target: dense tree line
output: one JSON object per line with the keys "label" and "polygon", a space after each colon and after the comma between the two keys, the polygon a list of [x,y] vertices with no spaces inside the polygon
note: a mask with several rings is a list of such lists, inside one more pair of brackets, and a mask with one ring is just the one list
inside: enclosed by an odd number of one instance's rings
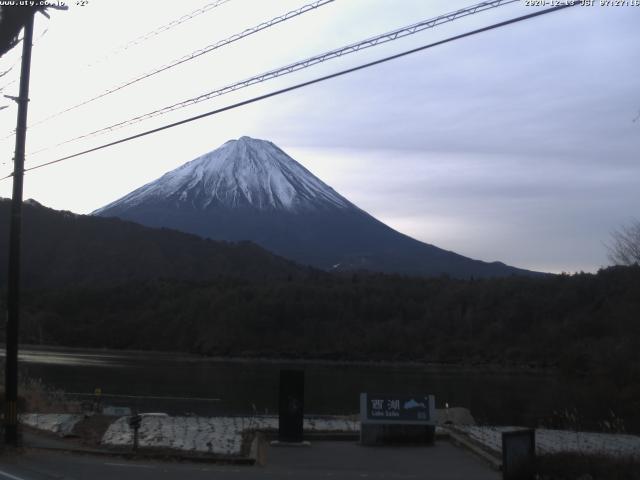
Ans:
{"label": "dense tree line", "polygon": [[444,278],[425,279],[358,273],[342,277],[311,271],[304,277],[283,276],[280,280],[252,280],[227,278],[206,282],[154,280],[101,288],[76,287],[27,291],[21,335],[24,342],[89,347],[177,350],[207,355],[296,357],[371,360],[418,360],[432,362],[480,364],[487,363],[557,367],[570,374],[605,373],[620,384],[640,383],[640,361],[636,353],[640,347],[640,267],[612,267],[594,274],[559,275],[540,278],[517,277],[463,281]]}
{"label": "dense tree line", "polygon": [[[602,373],[618,384],[640,383],[637,352],[640,345],[640,266],[614,267],[591,274],[460,280],[445,278],[418,278],[362,273],[335,275],[300,266],[275,256],[250,243],[236,244],[212,241],[170,230],[152,229],[128,222],[59,212],[32,203],[24,206],[24,284],[27,289],[21,335],[24,342],[78,346],[177,350],[210,355],[257,355],[347,359],[416,360],[453,363],[495,363],[557,367],[570,375]],[[0,267],[6,266],[6,235],[0,235]],[[8,219],[9,202],[0,200],[0,219]]]}
{"label": "dense tree line", "polygon": [[[336,275],[300,266],[271,254],[251,243],[235,244],[212,241],[174,231],[150,229],[128,222],[58,212],[36,205],[25,205],[24,232],[24,287],[21,339],[23,343],[103,348],[169,350],[221,356],[258,356],[344,360],[411,360],[474,365],[483,364],[553,368],[574,379],[587,379],[586,394],[607,404],[614,395],[620,413],[640,430],[640,266],[612,267],[593,274],[559,275],[486,279],[413,278],[379,274],[356,273]],[[0,267],[6,271],[6,235],[0,235]],[[8,219],[8,203],[0,200],[0,216]],[[0,290],[0,305],[6,297]]]}

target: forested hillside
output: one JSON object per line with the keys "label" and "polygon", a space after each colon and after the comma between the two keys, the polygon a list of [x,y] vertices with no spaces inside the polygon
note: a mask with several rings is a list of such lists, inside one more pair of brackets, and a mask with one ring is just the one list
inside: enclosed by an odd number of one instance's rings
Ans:
{"label": "forested hillside", "polygon": [[[568,372],[605,372],[627,382],[637,378],[640,336],[640,267],[611,268],[592,274],[464,280],[443,277],[427,279],[368,273],[330,274],[296,265],[273,255],[252,244],[216,242],[170,230],[152,229],[120,220],[88,217],[27,204],[24,213],[24,283],[25,287],[22,338],[25,342],[76,346],[176,350],[212,355],[284,356],[341,359],[417,360],[458,363],[499,363],[558,367]],[[6,269],[7,235],[0,235],[0,268]],[[0,201],[0,218],[8,219],[9,201]]]}
{"label": "forested hillside", "polygon": [[637,354],[640,346],[640,267],[613,267],[594,274],[562,275],[539,278],[519,277],[463,281],[445,278],[425,279],[359,274],[335,277],[313,271],[304,277],[265,281],[227,278],[208,282],[193,282],[160,280],[128,283],[106,288],[73,288],[41,290],[26,292],[22,336],[23,342],[95,347],[178,350],[204,354],[378,360],[413,360],[470,364],[491,363],[558,367],[570,374],[605,372],[625,383],[639,380],[640,366]]}
{"label": "forested hillside", "polygon": [[[62,286],[108,286],[134,281],[143,281],[160,278],[203,281],[226,276],[249,279],[276,279],[305,274],[306,270],[249,242],[234,243],[213,241],[168,229],[155,229],[112,218],[99,218],[46,208],[33,202],[26,202],[23,209],[23,236],[22,279],[26,288],[58,288]],[[7,272],[9,200],[0,199],[0,272]],[[0,285],[6,285],[6,274],[1,274]]]}

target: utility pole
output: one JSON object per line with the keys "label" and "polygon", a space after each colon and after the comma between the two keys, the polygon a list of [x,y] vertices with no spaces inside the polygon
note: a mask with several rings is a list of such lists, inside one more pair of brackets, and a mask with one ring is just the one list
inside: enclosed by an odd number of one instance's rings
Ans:
{"label": "utility pole", "polygon": [[5,441],[7,445],[18,446],[17,394],[18,390],[18,339],[20,312],[20,258],[22,215],[24,163],[27,121],[30,70],[34,20],[35,10],[26,19],[24,30],[19,96],[16,100],[18,105],[13,181],[13,188],[11,209],[9,249],[9,264],[7,298],[6,347],[5,399]]}

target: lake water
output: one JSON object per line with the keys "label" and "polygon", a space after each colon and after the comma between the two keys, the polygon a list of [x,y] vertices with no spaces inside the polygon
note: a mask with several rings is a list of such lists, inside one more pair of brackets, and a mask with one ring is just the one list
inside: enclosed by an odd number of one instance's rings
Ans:
{"label": "lake water", "polygon": [[501,373],[426,366],[349,365],[248,360],[229,361],[170,353],[130,352],[44,348],[23,348],[20,354],[20,374],[40,379],[48,385],[71,394],[93,394],[95,387],[102,390],[105,404],[136,407],[141,411],[159,411],[174,414],[196,414],[200,415],[266,413],[277,413],[279,370],[287,368],[303,368],[305,372],[305,412],[311,414],[354,414],[358,412],[360,392],[383,393],[435,393],[437,408],[446,405],[467,407],[479,423],[500,425],[555,425],[569,413],[588,418],[581,427],[594,427],[597,422],[606,419],[610,410],[619,411],[614,399],[609,406],[599,396],[588,394],[588,382],[572,383],[550,374]]}

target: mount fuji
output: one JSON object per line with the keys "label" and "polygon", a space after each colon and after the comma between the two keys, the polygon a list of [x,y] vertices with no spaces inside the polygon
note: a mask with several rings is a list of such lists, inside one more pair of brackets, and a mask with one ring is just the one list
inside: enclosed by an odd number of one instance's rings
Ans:
{"label": "mount fuji", "polygon": [[496,262],[489,263],[468,258],[419,241],[395,231],[356,206],[319,179],[271,142],[245,137],[225,142],[221,147],[191,161],[96,211],[92,215],[121,218],[153,227],[166,227],[218,240],[235,241],[249,240],[283,257],[327,270],[365,270],[431,276],[444,274],[459,278],[504,276],[535,273]]}

